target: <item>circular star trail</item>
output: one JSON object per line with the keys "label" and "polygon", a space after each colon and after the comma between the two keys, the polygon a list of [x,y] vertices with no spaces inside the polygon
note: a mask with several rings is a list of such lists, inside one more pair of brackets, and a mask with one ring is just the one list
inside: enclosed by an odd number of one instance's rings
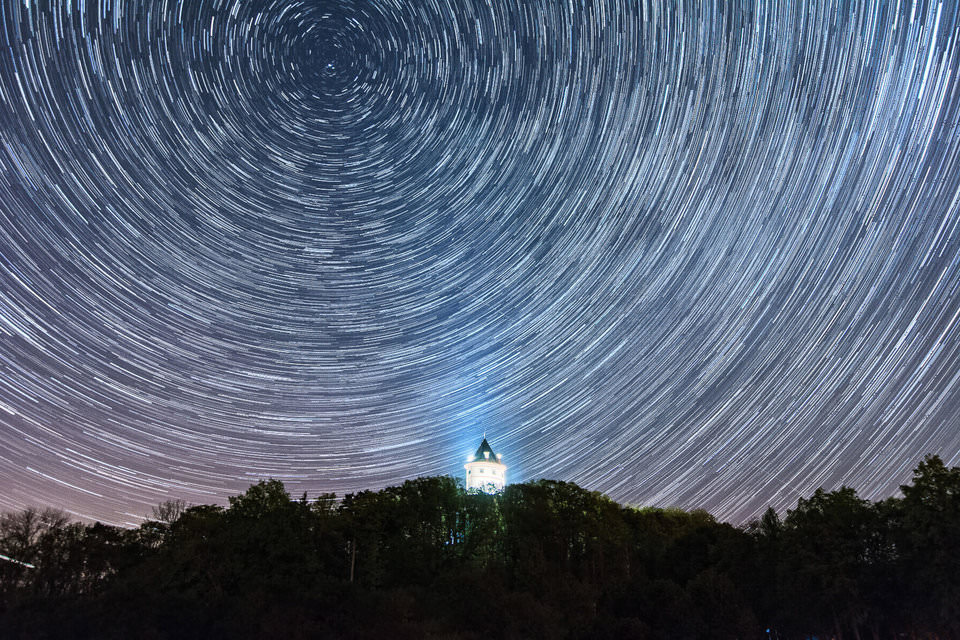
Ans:
{"label": "circular star trail", "polygon": [[869,498],[890,496],[926,452],[960,463],[960,67],[958,7],[953,3],[835,3],[483,2],[467,0],[273,0],[1,0],[0,53],[0,509],[42,503],[113,523],[134,523],[164,498],[217,503],[262,477],[280,478],[293,493],[376,488],[421,475],[462,474],[462,463],[485,431],[516,481],[544,477],[574,481],[625,503],[707,508],[720,518],[742,521],[770,504],[783,509],[819,486],[852,485]]}

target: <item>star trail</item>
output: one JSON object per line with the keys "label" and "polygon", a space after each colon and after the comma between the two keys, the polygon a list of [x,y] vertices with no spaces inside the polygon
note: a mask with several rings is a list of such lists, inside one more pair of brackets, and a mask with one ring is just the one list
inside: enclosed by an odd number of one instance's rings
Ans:
{"label": "star trail", "polygon": [[785,509],[816,488],[849,485],[873,500],[892,494],[926,452],[960,464],[960,11],[954,2],[840,3],[402,0],[0,0],[0,510],[45,504],[109,523],[135,523],[162,499],[221,503],[260,478],[279,478],[296,494],[376,488],[421,475],[457,474],[485,431],[516,481],[545,477],[573,481],[625,503],[703,508],[738,523],[771,505]]}

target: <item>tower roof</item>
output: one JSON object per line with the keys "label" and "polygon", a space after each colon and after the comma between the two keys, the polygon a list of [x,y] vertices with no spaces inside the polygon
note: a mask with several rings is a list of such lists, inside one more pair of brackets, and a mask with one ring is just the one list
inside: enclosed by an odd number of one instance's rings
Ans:
{"label": "tower roof", "polygon": [[[485,461],[499,461],[486,439],[484,438],[478,449],[470,461],[472,462]],[[485,457],[485,452],[489,454]]]}

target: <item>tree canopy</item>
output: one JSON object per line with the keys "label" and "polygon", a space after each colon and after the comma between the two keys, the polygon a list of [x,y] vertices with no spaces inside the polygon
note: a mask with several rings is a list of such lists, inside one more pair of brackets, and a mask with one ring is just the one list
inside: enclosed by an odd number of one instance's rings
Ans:
{"label": "tree canopy", "polygon": [[818,490],[781,516],[771,509],[744,528],[718,522],[707,512],[622,506],[603,495],[567,482],[547,480],[510,485],[497,495],[469,492],[451,477],[420,478],[377,491],[292,498],[279,480],[260,481],[222,507],[166,501],[137,530],[70,522],[63,512],[32,508],[0,515],[0,636],[15,638],[313,638],[721,638],[898,637],[960,639],[960,472],[931,455],[920,463],[900,496],[873,503],[859,497],[854,489]]}

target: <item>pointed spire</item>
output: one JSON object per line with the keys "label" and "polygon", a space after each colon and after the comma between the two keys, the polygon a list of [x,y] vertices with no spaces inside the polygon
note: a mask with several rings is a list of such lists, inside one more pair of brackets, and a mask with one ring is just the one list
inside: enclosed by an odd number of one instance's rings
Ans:
{"label": "pointed spire", "polygon": [[484,437],[479,447],[473,457],[471,461],[479,461],[494,460],[499,461],[499,457],[494,452],[487,441],[484,433]]}

